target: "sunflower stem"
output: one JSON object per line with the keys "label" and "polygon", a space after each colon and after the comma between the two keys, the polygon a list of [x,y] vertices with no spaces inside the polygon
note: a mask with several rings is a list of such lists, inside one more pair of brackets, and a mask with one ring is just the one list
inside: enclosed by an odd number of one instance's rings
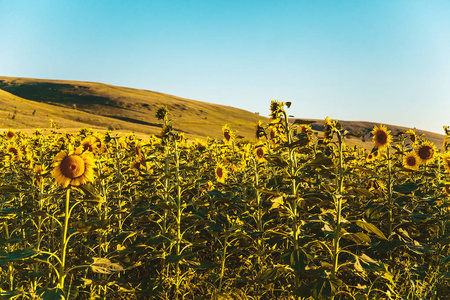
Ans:
{"label": "sunflower stem", "polygon": [[67,245],[66,242],[67,236],[68,226],[70,215],[69,209],[70,201],[70,193],[71,189],[70,187],[66,189],[65,205],[64,224],[62,229],[61,240],[61,248],[60,250],[61,252],[59,270],[59,279],[57,287],[60,289],[64,289],[64,282],[66,275],[65,265],[66,259],[66,249]]}

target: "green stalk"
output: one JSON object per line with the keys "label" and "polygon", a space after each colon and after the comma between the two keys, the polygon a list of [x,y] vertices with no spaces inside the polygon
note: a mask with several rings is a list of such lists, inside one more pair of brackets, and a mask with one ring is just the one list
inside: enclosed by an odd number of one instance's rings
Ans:
{"label": "green stalk", "polygon": [[336,276],[338,269],[338,260],[340,249],[339,243],[341,235],[340,236],[341,230],[341,225],[342,203],[343,181],[344,180],[343,171],[343,144],[341,135],[339,131],[336,131],[338,137],[339,153],[338,177],[337,188],[337,193],[334,198],[336,210],[336,222],[334,235],[333,240],[333,255],[332,259],[333,263],[332,275]]}
{"label": "green stalk", "polygon": [[[10,288],[10,290],[14,290],[14,282],[13,271],[13,267],[11,262],[8,262],[8,273]],[[10,236],[8,226],[7,221],[4,221],[4,227],[6,238],[6,240],[9,240]],[[7,249],[8,253],[10,253],[12,249],[11,248],[10,243],[7,244]]]}
{"label": "green stalk", "polygon": [[[177,197],[176,201],[177,207],[177,212],[176,223],[177,227],[176,246],[176,252],[177,258],[181,253],[181,211],[182,213],[181,204],[181,187],[180,183],[179,164],[179,153],[176,139],[174,143],[175,147],[175,164],[176,162],[175,175],[176,181]],[[176,294],[178,298],[180,280],[180,268],[179,259],[177,259],[176,266]]]}
{"label": "green stalk", "polygon": [[70,196],[70,192],[71,188],[70,187],[66,189],[65,208],[64,224],[61,236],[61,252],[59,270],[59,279],[57,287],[61,289],[65,288],[64,287],[64,282],[66,275],[65,265],[66,259],[66,247],[67,235],[69,219],[70,215],[69,214]]}
{"label": "green stalk", "polygon": [[388,147],[387,150],[388,170],[388,203],[389,207],[388,216],[388,239],[390,238],[392,234],[393,224],[393,209],[392,188],[392,169],[390,153],[390,147]]}

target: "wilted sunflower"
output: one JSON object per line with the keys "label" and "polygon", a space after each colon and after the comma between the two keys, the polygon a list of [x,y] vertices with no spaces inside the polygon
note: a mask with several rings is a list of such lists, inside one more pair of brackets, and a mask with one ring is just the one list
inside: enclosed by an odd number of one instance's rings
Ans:
{"label": "wilted sunflower", "polygon": [[418,170],[418,168],[420,164],[420,159],[418,155],[414,152],[411,152],[404,156],[403,161],[403,166],[406,168],[413,170]]}
{"label": "wilted sunflower", "polygon": [[386,126],[380,124],[380,125],[379,129],[376,125],[371,133],[373,134],[373,138],[374,146],[381,150],[389,147],[391,142],[392,142],[392,136],[390,135],[390,131],[387,130]]}
{"label": "wilted sunflower", "polygon": [[405,132],[409,137],[413,145],[417,145],[418,141],[417,135],[416,134],[414,130],[410,129],[409,130]]}
{"label": "wilted sunflower", "polygon": [[223,165],[219,163],[216,167],[215,172],[217,182],[225,183],[225,180],[227,176],[227,171]]}
{"label": "wilted sunflower", "polygon": [[53,165],[54,169],[51,172],[57,183],[62,185],[65,188],[70,185],[75,186],[83,185],[94,180],[94,173],[95,161],[92,153],[87,151],[83,152],[83,148],[79,147],[75,152],[71,151],[61,151],[56,157]]}
{"label": "wilted sunflower", "polygon": [[442,160],[445,168],[447,172],[450,172],[450,153],[444,153],[442,156]]}
{"label": "wilted sunflower", "polygon": [[227,124],[225,124],[222,128],[224,138],[223,139],[224,143],[228,145],[232,143],[234,136],[233,132],[231,130]]}
{"label": "wilted sunflower", "polygon": [[8,129],[7,133],[6,131],[6,138],[9,140],[13,139],[16,135],[15,131],[11,129]]}
{"label": "wilted sunflower", "polygon": [[436,152],[436,148],[434,144],[427,141],[428,142],[425,142],[419,146],[418,147],[416,152],[422,163],[425,163],[433,159]]}

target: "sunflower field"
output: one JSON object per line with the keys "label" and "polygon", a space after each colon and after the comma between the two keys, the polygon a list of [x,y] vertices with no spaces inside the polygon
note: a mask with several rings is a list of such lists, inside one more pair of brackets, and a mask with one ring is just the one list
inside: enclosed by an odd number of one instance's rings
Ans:
{"label": "sunflower field", "polygon": [[0,298],[9,299],[362,299],[450,299],[449,201],[450,185],[450,127],[444,127],[446,135],[444,145],[438,147],[410,129],[395,136],[383,125],[373,128],[373,150],[346,146],[345,139],[358,134],[346,131],[337,120],[325,119],[323,133],[314,132],[307,121],[289,122],[287,111],[291,103],[272,100],[270,124],[257,123],[255,141],[243,142],[227,124],[223,128],[223,140],[209,138],[190,141],[172,129],[170,114],[164,106],[156,112],[162,126],[161,135],[141,139],[134,135],[118,136],[111,133],[101,134],[85,128],[74,134],[55,132],[45,136],[39,129],[29,135],[9,129],[0,136]]}

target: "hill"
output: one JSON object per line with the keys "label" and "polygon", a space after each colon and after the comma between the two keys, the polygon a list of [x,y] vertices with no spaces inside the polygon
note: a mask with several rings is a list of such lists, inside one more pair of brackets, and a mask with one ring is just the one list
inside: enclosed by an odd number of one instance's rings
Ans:
{"label": "hill", "polygon": [[[0,128],[13,128],[22,130],[38,128],[45,129],[50,127],[50,118],[61,129],[69,131],[76,131],[83,127],[90,127],[100,131],[109,129],[119,133],[126,132],[133,132],[139,135],[158,134],[161,129],[161,121],[156,119],[156,110],[163,105],[167,106],[172,116],[174,128],[185,133],[187,137],[191,138],[208,136],[222,139],[222,126],[227,124],[240,135],[250,140],[254,139],[256,121],[261,120],[267,124],[269,119],[241,109],[194,100],[179,97],[147,90],[137,89],[90,82],[7,77],[0,76]],[[360,146],[370,149],[372,145],[370,132],[377,123],[360,121],[339,121],[346,130],[357,133],[362,133],[363,137],[346,139],[347,144]],[[440,148],[444,139],[444,135],[434,133],[421,130],[415,130],[420,135],[424,134],[426,138]],[[393,135],[410,128],[385,124]],[[314,130],[318,132],[323,131],[323,120],[315,120],[311,125]],[[269,106],[270,102],[263,105]]]}
{"label": "hill", "polygon": [[[163,105],[167,106],[171,114],[175,130],[185,132],[188,137],[204,137],[208,136],[220,138],[222,134],[222,126],[228,124],[237,134],[253,140],[256,120],[268,121],[268,119],[241,109],[183,98],[152,91],[115,86],[100,83],[58,80],[49,80],[25,78],[0,77],[0,89],[3,90],[0,96],[6,107],[1,109],[2,113],[0,123],[0,127],[26,128],[30,126],[35,127],[48,127],[50,117],[60,128],[68,128],[84,126],[99,129],[133,132],[143,134],[158,134],[161,129],[161,121],[156,119],[156,110]],[[16,118],[11,119],[15,111]]]}

